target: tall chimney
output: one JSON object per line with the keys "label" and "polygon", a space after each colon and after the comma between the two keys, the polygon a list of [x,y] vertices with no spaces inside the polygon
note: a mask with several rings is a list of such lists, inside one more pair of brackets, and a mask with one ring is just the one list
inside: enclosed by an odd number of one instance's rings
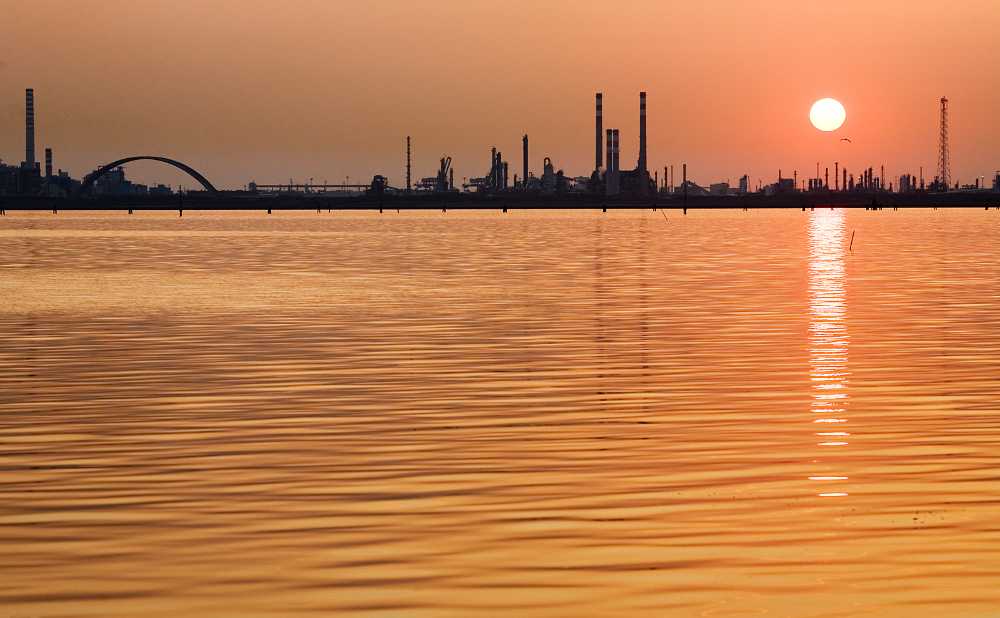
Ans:
{"label": "tall chimney", "polygon": [[523,188],[527,189],[529,150],[529,141],[528,136],[526,133],[523,137],[523,159],[522,178],[521,183]]}
{"label": "tall chimney", "polygon": [[613,171],[613,161],[614,129],[607,129],[606,134],[607,169],[608,173]]}
{"label": "tall chimney", "polygon": [[640,143],[638,169],[643,172],[647,170],[647,147],[646,124],[646,91],[640,92]]}
{"label": "tall chimney", "polygon": [[617,129],[614,130],[615,154],[615,171],[620,173],[621,169],[621,150],[620,152],[621,143],[618,141],[621,135]]}
{"label": "tall chimney", "polygon": [[498,174],[497,165],[497,152],[495,147],[491,147],[491,164],[490,169],[489,180],[491,187],[495,189],[499,183],[497,175]]}
{"label": "tall chimney", "polygon": [[596,121],[595,144],[595,170],[599,170],[603,167],[602,144],[603,122],[603,94],[599,92],[596,95]]}
{"label": "tall chimney", "polygon": [[27,166],[31,168],[35,167],[36,162],[35,157],[35,126],[34,103],[34,96],[32,87],[26,90],[26,151],[25,162]]}
{"label": "tall chimney", "polygon": [[52,175],[53,165],[53,157],[51,148],[45,148],[45,175],[46,179],[51,179]]}

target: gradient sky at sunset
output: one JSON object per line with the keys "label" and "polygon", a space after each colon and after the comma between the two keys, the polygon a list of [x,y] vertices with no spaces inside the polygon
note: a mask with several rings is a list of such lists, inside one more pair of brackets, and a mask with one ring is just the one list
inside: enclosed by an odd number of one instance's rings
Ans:
{"label": "gradient sky at sunset", "polygon": [[[441,155],[453,156],[457,178],[485,174],[493,144],[520,170],[520,135],[531,135],[531,168],[539,173],[544,155],[570,175],[589,174],[593,164],[593,92],[605,92],[605,126],[622,128],[622,166],[633,166],[636,157],[638,90],[649,91],[649,166],[687,162],[694,181],[734,180],[743,173],[772,180],[778,169],[806,177],[820,160],[832,168],[835,159],[852,170],[884,164],[889,177],[923,166],[930,179],[936,160],[939,97],[951,99],[953,176],[965,183],[1000,168],[1000,8],[998,0],[908,0],[628,1],[620,2],[407,0],[326,1],[200,0],[34,0],[5,3],[0,20],[0,157],[10,163],[23,159],[23,88],[36,88],[39,148],[54,147],[57,165],[78,176],[121,155],[162,154],[187,162],[224,187],[301,179],[360,180],[384,172],[393,184],[403,184],[404,136],[414,136],[415,176],[431,175]],[[812,128],[807,117],[812,102],[827,95],[841,100],[849,116],[842,130],[826,135]],[[192,184],[189,180],[155,164],[135,164],[129,173],[140,180]]]}

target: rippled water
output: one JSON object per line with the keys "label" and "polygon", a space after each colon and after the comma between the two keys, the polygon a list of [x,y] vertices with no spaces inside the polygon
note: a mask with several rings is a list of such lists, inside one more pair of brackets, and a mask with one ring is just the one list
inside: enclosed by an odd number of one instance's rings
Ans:
{"label": "rippled water", "polygon": [[638,212],[344,214],[9,214],[0,225],[0,616],[577,615],[986,616],[1000,606],[1000,212],[992,211]]}

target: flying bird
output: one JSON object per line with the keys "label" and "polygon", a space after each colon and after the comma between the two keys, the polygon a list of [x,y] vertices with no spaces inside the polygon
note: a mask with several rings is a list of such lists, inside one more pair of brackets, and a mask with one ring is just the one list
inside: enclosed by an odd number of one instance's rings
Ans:
{"label": "flying bird", "polygon": [[854,143],[848,138],[841,138],[840,141],[845,141],[849,143]]}

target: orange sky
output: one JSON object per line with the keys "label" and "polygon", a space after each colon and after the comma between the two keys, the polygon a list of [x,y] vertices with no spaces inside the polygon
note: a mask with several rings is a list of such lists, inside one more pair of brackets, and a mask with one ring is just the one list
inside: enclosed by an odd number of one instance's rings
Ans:
{"label": "orange sky", "polygon": [[[688,162],[692,179],[703,183],[747,174],[772,180],[779,170],[807,175],[817,161],[845,163],[852,170],[884,164],[890,177],[923,165],[929,179],[936,163],[938,100],[944,94],[951,100],[953,176],[966,183],[1000,168],[1000,8],[998,0],[906,1],[706,0],[684,3],[647,0],[607,2],[538,1],[288,0],[283,2],[256,0],[36,0],[5,3],[0,22],[0,157],[9,162],[23,159],[23,88],[36,88],[39,148],[54,147],[57,165],[79,176],[102,163],[129,154],[163,154],[187,162],[224,187],[302,179],[368,179],[378,171],[403,184],[404,135],[414,136],[414,177],[432,174],[440,155],[453,156],[457,178],[486,173],[493,144],[506,153],[513,171],[520,169],[520,135],[531,134],[533,171],[539,172],[544,155],[572,175],[588,174],[593,166],[593,92],[605,92],[605,125],[622,129],[622,166],[633,166],[636,158],[638,90],[649,91],[649,166]],[[810,103],[826,95],[840,99],[849,111],[846,125],[834,135],[818,133],[807,121]],[[131,165],[130,177],[191,185],[191,181],[155,163]]]}

